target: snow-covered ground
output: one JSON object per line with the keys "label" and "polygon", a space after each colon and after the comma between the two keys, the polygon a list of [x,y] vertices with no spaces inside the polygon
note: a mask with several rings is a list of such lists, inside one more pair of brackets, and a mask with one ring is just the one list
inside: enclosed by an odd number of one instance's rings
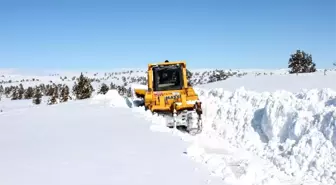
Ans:
{"label": "snow-covered ground", "polygon": [[[0,115],[0,184],[7,185],[87,185],[95,185],[112,184],[125,185],[134,184],[149,185],[162,184],[169,185],[174,184],[178,185],[193,184],[197,185],[210,184],[221,184],[214,177],[210,177],[202,166],[191,161],[185,153],[186,144],[180,140],[156,133],[150,131],[145,120],[140,119],[125,105],[125,101],[117,105],[114,100],[122,97],[109,97],[111,98],[78,101],[50,106],[44,105],[23,109],[19,111],[10,111]],[[114,107],[105,102],[114,102]]]}
{"label": "snow-covered ground", "polygon": [[[0,154],[0,182],[7,184],[30,184],[54,184],[112,184],[142,184],[139,182],[159,184],[203,184],[214,183],[236,185],[327,185],[336,184],[336,89],[335,85],[336,73],[332,71],[309,74],[290,75],[278,70],[256,76],[256,72],[250,71],[247,75],[240,77],[232,77],[226,80],[197,86],[196,89],[203,103],[204,113],[204,130],[200,135],[192,136],[167,128],[162,118],[145,111],[140,107],[132,107],[131,100],[118,96],[113,90],[104,95],[96,95],[91,100],[76,101],[52,106],[42,105],[37,107],[24,100],[20,100],[21,104],[16,101],[0,100],[0,107],[7,107],[8,111],[0,113],[0,146],[5,152]],[[206,168],[211,176],[205,173]]]}

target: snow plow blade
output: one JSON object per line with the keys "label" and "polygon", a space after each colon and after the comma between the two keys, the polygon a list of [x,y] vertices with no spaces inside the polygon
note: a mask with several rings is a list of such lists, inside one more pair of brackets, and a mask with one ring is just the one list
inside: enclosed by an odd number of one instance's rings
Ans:
{"label": "snow plow blade", "polygon": [[178,128],[188,132],[193,135],[196,134],[201,133],[202,129],[202,107],[198,97],[191,85],[188,84],[186,64],[185,61],[172,62],[166,61],[161,63],[149,64],[148,68],[147,89],[133,89],[135,98],[141,99],[143,101],[141,105],[143,105],[145,109],[157,114],[162,115],[166,118],[168,127]]}

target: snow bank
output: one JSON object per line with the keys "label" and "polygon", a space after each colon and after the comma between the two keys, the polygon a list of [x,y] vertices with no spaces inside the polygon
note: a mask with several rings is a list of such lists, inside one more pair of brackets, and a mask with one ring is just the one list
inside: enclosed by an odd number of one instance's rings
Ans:
{"label": "snow bank", "polygon": [[204,90],[198,90],[204,107],[204,134],[210,133],[213,138],[215,134],[218,138],[224,139],[231,146],[244,149],[265,160],[271,162],[276,169],[283,172],[293,179],[297,179],[303,183],[305,179],[310,185],[313,181],[325,184],[336,184],[336,92],[329,89],[303,91],[299,93],[295,94],[284,91],[277,91],[273,93],[260,93],[249,91],[242,88],[233,92],[223,91],[222,89]]}
{"label": "snow bank", "polygon": [[336,92],[330,89],[312,90],[304,90],[295,94],[286,91],[266,92],[260,93],[246,90],[242,88],[232,92],[221,89],[206,90],[202,89],[196,89],[203,103],[203,131],[200,135],[194,136],[175,131],[166,127],[164,117],[153,115],[148,111],[138,108],[132,110],[141,114],[144,118],[153,121],[150,130],[169,133],[191,143],[185,153],[194,160],[204,164],[213,175],[221,177],[225,183],[233,185],[291,185],[295,184],[306,185],[336,184]]}
{"label": "snow bank", "polygon": [[99,94],[93,97],[91,101],[92,104],[102,104],[108,105],[112,107],[121,107],[128,108],[132,106],[130,101],[127,98],[120,95],[117,90],[109,90],[105,95],[101,94]]}

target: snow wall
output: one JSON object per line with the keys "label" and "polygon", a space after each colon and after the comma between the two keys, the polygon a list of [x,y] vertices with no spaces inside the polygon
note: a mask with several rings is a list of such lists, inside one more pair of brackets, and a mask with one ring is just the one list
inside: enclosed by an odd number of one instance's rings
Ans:
{"label": "snow wall", "polygon": [[227,142],[232,146],[245,149],[260,157],[269,161],[279,170],[290,176],[310,182],[314,181],[320,184],[336,184],[336,92],[330,89],[302,91],[295,94],[284,91],[277,91],[273,93],[266,92],[262,93],[247,91],[242,87],[234,92],[223,91],[222,89],[215,89],[209,90],[197,89],[203,103],[204,111],[204,130],[216,135]]}
{"label": "snow wall", "polygon": [[[327,185],[336,184],[336,92],[329,89],[315,89],[294,94],[286,91],[266,92],[260,93],[246,90],[242,87],[233,92],[216,89],[209,90],[196,88],[203,105],[203,133],[194,137],[188,136],[175,132],[178,136],[182,136],[184,140],[191,141],[191,145],[187,151],[188,155],[195,160],[206,165],[213,175],[220,176],[227,184],[261,185],[292,184],[311,185]],[[162,118],[136,108],[135,112],[141,112],[144,117],[153,123],[151,129],[155,131],[173,132],[163,126],[165,122]]]}

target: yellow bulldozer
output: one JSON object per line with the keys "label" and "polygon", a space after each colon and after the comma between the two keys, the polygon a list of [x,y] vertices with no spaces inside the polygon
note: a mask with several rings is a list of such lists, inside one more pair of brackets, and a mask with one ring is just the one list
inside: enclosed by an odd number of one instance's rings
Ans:
{"label": "yellow bulldozer", "polygon": [[142,100],[142,106],[154,113],[161,115],[167,118],[167,126],[171,128],[175,128],[186,131],[193,135],[200,133],[202,130],[202,110],[201,103],[198,96],[195,92],[192,86],[188,83],[186,63],[185,61],[179,61],[171,62],[167,61],[152,64],[148,64],[147,89],[134,89],[134,95]]}

